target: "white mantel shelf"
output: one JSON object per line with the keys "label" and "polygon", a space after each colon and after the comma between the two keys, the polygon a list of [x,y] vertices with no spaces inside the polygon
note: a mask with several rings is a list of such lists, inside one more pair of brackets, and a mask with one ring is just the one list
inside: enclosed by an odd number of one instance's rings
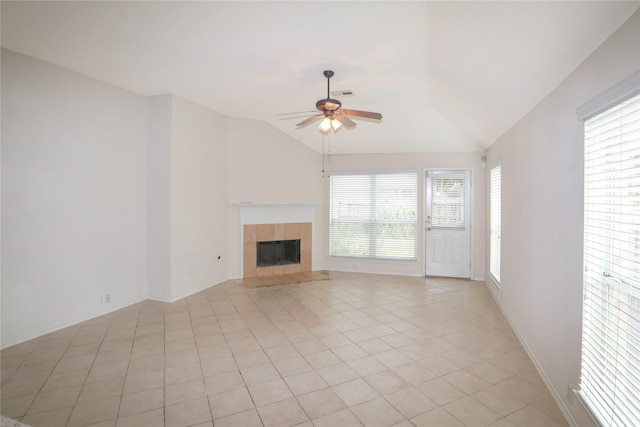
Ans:
{"label": "white mantel shelf", "polygon": [[306,202],[282,202],[266,203],[260,202],[256,203],[252,202],[239,202],[232,204],[238,207],[240,214],[240,221],[241,225],[248,224],[263,224],[276,223],[299,222],[312,222],[315,214],[315,209],[321,204]]}
{"label": "white mantel shelf", "polygon": [[284,207],[288,206],[299,207],[312,207],[318,206],[321,204],[309,202],[237,202],[232,204],[239,207],[247,207],[251,208],[258,207]]}

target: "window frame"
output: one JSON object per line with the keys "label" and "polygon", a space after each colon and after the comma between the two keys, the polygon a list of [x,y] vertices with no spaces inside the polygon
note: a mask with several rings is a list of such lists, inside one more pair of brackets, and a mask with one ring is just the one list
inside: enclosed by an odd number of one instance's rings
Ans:
{"label": "window frame", "polygon": [[[502,162],[499,161],[489,168],[489,258],[489,274],[498,287],[501,283],[501,263],[502,241]],[[495,198],[493,176],[495,169],[499,172],[498,190],[497,199]],[[497,225],[497,246],[494,247],[494,230],[496,227],[494,220],[500,221]],[[494,210],[496,203],[500,203],[497,207],[497,216],[494,215]],[[497,271],[493,268],[497,266]],[[497,259],[492,258],[495,255]]]}
{"label": "window frame", "polygon": [[[622,153],[621,147],[630,148],[637,157],[640,152],[634,145],[637,137],[631,137],[629,146],[621,131],[614,137],[601,138],[606,133],[599,128],[598,139],[589,134],[591,120],[611,119],[611,115],[629,101],[640,96],[640,70],[577,109],[578,119],[584,122],[584,168],[583,295],[580,377],[580,384],[575,393],[597,423],[609,425],[622,425],[639,423],[640,419],[637,414],[640,403],[637,392],[640,388],[640,348],[637,341],[640,337],[639,319],[640,307],[640,280],[625,273],[640,255],[640,247],[634,242],[635,247],[630,253],[623,238],[631,236],[635,242],[639,233],[626,224],[620,228],[598,228],[609,224],[625,224],[621,220],[631,215],[618,205],[607,203],[606,199],[628,197],[628,190],[637,187],[638,183],[621,171],[640,169],[633,161],[630,169],[626,169],[629,156],[628,152]],[[640,123],[640,118],[632,116],[631,124]],[[640,106],[636,105],[634,112],[640,117]],[[619,158],[611,154],[620,148]],[[621,129],[622,120],[618,124],[612,129]],[[604,153],[596,156],[590,154],[596,151]],[[599,144],[596,150],[591,145]],[[597,174],[597,179],[589,178]],[[597,202],[599,197],[605,200]],[[595,122],[604,128],[603,124]],[[611,356],[615,362],[610,362]]]}
{"label": "window frame", "polygon": [[[409,170],[341,171],[331,172],[329,178],[329,202],[328,221],[329,241],[328,250],[330,258],[337,259],[346,259],[353,258],[363,260],[372,260],[386,262],[417,262],[418,258],[418,223],[420,214],[419,209],[418,181],[419,177],[418,170]],[[333,228],[334,220],[334,200],[332,191],[333,185],[333,179],[341,177],[356,176],[371,177],[395,175],[407,175],[409,174],[414,177],[412,190],[414,193],[413,208],[415,213],[415,218],[410,221],[404,220],[395,220],[386,219],[383,221],[376,221],[372,218],[376,215],[369,212],[369,218],[360,220],[360,224],[369,224],[369,251],[367,255],[353,254],[354,253],[342,254],[334,252],[334,233]],[[381,224],[408,224],[414,227],[412,239],[413,243],[412,251],[413,257],[378,256],[377,249],[374,245],[377,237],[375,234],[376,226]],[[375,184],[371,181],[369,195],[377,198],[373,186]],[[341,223],[348,223],[348,220],[342,220]],[[370,206],[376,206],[375,201]]]}

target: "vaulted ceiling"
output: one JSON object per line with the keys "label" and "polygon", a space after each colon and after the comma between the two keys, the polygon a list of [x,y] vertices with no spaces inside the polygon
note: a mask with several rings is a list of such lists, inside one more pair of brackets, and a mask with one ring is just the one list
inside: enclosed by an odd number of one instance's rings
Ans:
{"label": "vaulted ceiling", "polygon": [[47,61],[143,95],[175,94],[230,116],[262,120],[317,151],[322,151],[322,135],[315,124],[297,130],[295,124],[308,116],[304,113],[286,121],[278,114],[314,110],[316,101],[326,97],[326,81],[322,73],[326,68],[335,71],[331,90],[353,90],[353,95],[338,97],[346,108],[381,112],[384,118],[378,123],[360,119],[355,130],[342,129],[330,136],[332,153],[462,152],[484,150],[528,112],[585,59],[640,7],[639,1],[468,1],[408,1],[261,1],[251,2],[239,1],[27,2],[1,1],[2,47]]}

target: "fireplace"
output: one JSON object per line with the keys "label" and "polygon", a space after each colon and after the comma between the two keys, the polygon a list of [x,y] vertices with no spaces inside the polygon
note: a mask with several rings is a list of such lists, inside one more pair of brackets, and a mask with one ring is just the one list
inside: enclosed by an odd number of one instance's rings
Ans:
{"label": "fireplace", "polygon": [[[318,204],[305,202],[284,202],[266,203],[240,202],[235,204],[238,208],[240,216],[241,238],[240,257],[241,255],[240,273],[243,278],[258,278],[312,272],[312,244],[313,224]],[[300,240],[299,251],[300,249],[299,263],[261,267],[257,267],[257,242],[292,240]]]}
{"label": "fireplace", "polygon": [[[243,278],[292,274],[312,271],[312,222],[304,223],[243,224]],[[273,258],[273,263],[264,267],[260,259],[259,250],[260,243],[264,243],[264,250],[266,254],[263,258]],[[295,249],[297,255],[288,255],[283,253]]]}
{"label": "fireplace", "polygon": [[298,264],[300,263],[300,239],[293,239],[291,240],[261,241],[257,242],[257,257],[256,259],[257,267],[264,267],[281,265]]}

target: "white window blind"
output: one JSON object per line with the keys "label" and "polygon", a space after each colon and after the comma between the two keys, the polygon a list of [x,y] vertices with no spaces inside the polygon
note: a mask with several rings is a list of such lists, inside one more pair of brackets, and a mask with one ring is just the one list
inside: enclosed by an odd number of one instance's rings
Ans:
{"label": "white window blind", "polygon": [[584,292],[580,396],[600,424],[608,426],[640,426],[640,94],[615,105],[585,121],[584,206]]}
{"label": "white window blind", "polygon": [[501,165],[498,164],[490,169],[490,273],[498,284],[500,283],[501,263],[501,175]]}
{"label": "white window blind", "polygon": [[465,197],[464,178],[432,178],[432,199],[431,206],[432,226],[437,227],[445,227],[460,228],[465,226],[464,210],[465,206]]}
{"label": "white window blind", "polygon": [[410,260],[416,260],[417,224],[417,172],[403,172],[391,173],[344,175],[331,175],[330,180],[330,256],[340,256]]}

